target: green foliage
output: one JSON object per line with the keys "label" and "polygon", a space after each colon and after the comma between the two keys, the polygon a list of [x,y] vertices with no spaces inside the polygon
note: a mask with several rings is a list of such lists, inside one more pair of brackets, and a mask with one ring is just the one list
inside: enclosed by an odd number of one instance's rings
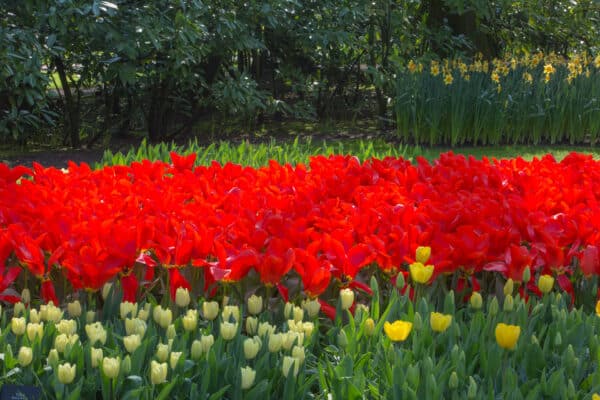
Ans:
{"label": "green foliage", "polygon": [[[68,0],[57,2],[45,0],[11,0],[0,3],[0,60],[4,66],[0,76],[0,131],[4,138],[13,137],[23,141],[46,124],[57,123],[65,135],[57,139],[77,147],[83,139],[90,144],[107,135],[120,135],[133,130],[145,130],[150,140],[157,141],[188,131],[201,119],[219,121],[234,119],[247,131],[268,118],[323,119],[357,119],[364,113],[375,114],[382,128],[398,121],[389,101],[397,96],[398,75],[411,57],[482,53],[487,59],[514,51],[554,51],[563,55],[599,51],[600,8],[594,0],[579,1],[435,0],[397,2],[389,0],[346,0],[342,1],[268,0],[242,3],[229,0],[159,0],[151,2],[124,0]],[[54,89],[49,91],[48,78],[56,79]]]}
{"label": "green foliage", "polygon": [[309,158],[317,154],[327,155],[336,154],[351,154],[362,160],[372,157],[381,158],[388,156],[410,158],[415,150],[406,146],[392,145],[382,141],[364,141],[346,142],[342,141],[330,143],[324,141],[320,143],[313,143],[311,139],[301,140],[297,138],[294,142],[278,143],[274,141],[268,143],[254,144],[243,142],[237,145],[226,142],[214,143],[208,146],[201,146],[195,139],[184,146],[165,143],[153,145],[143,141],[139,147],[130,149],[126,154],[119,152],[114,154],[109,150],[105,151],[103,158],[96,168],[108,165],[128,165],[136,161],[148,160],[170,162],[170,152],[174,151],[180,154],[197,153],[196,165],[209,165],[214,161],[224,164],[229,162],[246,166],[258,167],[267,165],[272,160],[282,163],[296,164],[309,162]]}

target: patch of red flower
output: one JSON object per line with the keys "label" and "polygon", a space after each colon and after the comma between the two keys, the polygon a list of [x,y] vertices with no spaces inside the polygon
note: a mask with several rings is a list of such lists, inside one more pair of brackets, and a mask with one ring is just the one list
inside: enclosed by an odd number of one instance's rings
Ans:
{"label": "patch of red flower", "polygon": [[281,165],[275,162],[258,169],[231,164],[194,167],[195,156],[172,155],[172,164],[146,161],[94,170],[85,165],[70,164],[67,172],[35,164],[32,168],[0,166],[0,300],[15,300],[7,291],[23,267],[42,282],[44,300],[56,301],[51,274],[63,274],[75,289],[99,290],[106,281],[121,278],[127,299],[136,299],[140,285],[132,271],[134,265],[145,264],[144,280],[151,280],[158,265],[168,267],[172,294],[178,286],[190,287],[182,268],[199,268],[207,290],[216,282],[241,280],[253,269],[265,285],[278,286],[291,273],[297,274],[307,295],[317,298],[334,278],[346,285],[361,285],[354,280],[361,269],[373,263],[392,276],[413,260],[417,246],[430,246],[436,275],[460,272],[462,284],[476,281],[473,277],[486,271],[519,281],[528,265],[533,273],[555,274],[562,289],[573,291],[569,278],[578,264],[586,277],[600,273],[600,164],[589,156],[573,153],[560,162],[548,156],[528,162],[520,158],[505,160],[483,160],[446,153],[431,164],[420,157],[415,164],[396,158],[360,160],[351,156],[313,157],[308,165]]}

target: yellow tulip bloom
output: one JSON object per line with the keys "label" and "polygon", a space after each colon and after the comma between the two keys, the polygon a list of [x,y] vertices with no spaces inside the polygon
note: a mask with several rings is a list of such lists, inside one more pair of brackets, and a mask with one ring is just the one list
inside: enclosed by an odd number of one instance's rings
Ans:
{"label": "yellow tulip bloom", "polygon": [[498,323],[495,330],[496,341],[500,347],[510,350],[514,349],[520,335],[521,330],[520,326],[513,325],[509,325],[502,323]]}
{"label": "yellow tulip bloom", "polygon": [[441,313],[435,312],[430,313],[430,324],[433,331],[438,332],[443,332],[447,330],[450,325],[452,321],[452,315],[446,315]]}
{"label": "yellow tulip bloom", "polygon": [[423,284],[428,282],[432,275],[434,271],[434,265],[425,265],[420,262],[416,262],[409,265],[410,272],[411,278],[414,282],[421,283]]}
{"label": "yellow tulip bloom", "polygon": [[384,324],[384,330],[387,336],[393,341],[404,341],[409,335],[412,329],[413,324],[410,322],[398,320],[392,323],[386,321]]}

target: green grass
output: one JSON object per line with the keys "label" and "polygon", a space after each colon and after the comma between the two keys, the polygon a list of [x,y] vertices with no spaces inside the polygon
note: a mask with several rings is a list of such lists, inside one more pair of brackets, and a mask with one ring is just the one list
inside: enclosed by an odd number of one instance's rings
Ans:
{"label": "green grass", "polygon": [[535,157],[541,157],[549,153],[559,160],[574,151],[593,155],[595,159],[600,159],[600,149],[592,147],[572,146],[524,146],[464,147],[439,147],[427,148],[388,142],[380,139],[368,140],[360,139],[327,141],[296,138],[294,141],[272,141],[264,143],[254,144],[246,142],[239,144],[224,141],[205,146],[199,145],[197,141],[191,141],[185,146],[165,143],[150,145],[144,142],[137,148],[132,148],[126,153],[106,151],[102,160],[96,167],[103,165],[123,165],[144,159],[170,161],[169,152],[174,151],[185,154],[194,152],[198,154],[197,163],[205,165],[215,160],[221,163],[230,162],[257,167],[267,164],[272,159],[282,163],[307,163],[310,156],[318,154],[328,155],[333,154],[349,154],[357,156],[362,160],[372,157],[381,158],[388,156],[401,157],[413,160],[418,156],[422,156],[429,160],[437,159],[441,153],[452,151],[459,154],[472,155],[478,158],[486,157],[493,158],[513,158],[519,156],[529,160]]}

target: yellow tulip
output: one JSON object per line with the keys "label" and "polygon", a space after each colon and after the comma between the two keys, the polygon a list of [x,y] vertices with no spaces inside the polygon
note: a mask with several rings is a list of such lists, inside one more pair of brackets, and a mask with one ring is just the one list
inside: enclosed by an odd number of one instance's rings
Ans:
{"label": "yellow tulip", "polygon": [[190,303],[191,300],[189,291],[186,288],[180,287],[176,289],[176,297],[175,301],[177,305],[178,306],[182,308],[187,307]]}
{"label": "yellow tulip", "polygon": [[63,364],[58,366],[58,380],[63,384],[68,384],[72,383],[75,377],[76,373],[76,366],[75,364],[71,365],[70,363],[65,363]]}
{"label": "yellow tulip", "polygon": [[481,295],[480,293],[475,291],[476,292],[473,292],[470,298],[470,302],[471,306],[475,309],[481,309],[483,304],[483,300]]}
{"label": "yellow tulip", "polygon": [[425,265],[419,262],[416,262],[409,265],[411,279],[415,282],[423,284],[428,282],[432,275],[434,271],[434,265]]}
{"label": "yellow tulip", "polygon": [[208,302],[204,302],[202,306],[203,310],[203,315],[205,319],[210,320],[214,320],[218,316],[219,308],[219,304],[215,301],[212,301]]}
{"label": "yellow tulip", "polygon": [[541,275],[538,281],[538,287],[541,292],[545,294],[549,293],[552,289],[554,285],[554,278],[550,275],[549,275],[543,274],[545,275]]}
{"label": "yellow tulip", "polygon": [[375,328],[375,323],[373,319],[371,318],[369,318],[365,321],[364,326],[364,332],[366,336],[373,336]]}
{"label": "yellow tulip", "polygon": [[398,320],[392,323],[386,321],[384,324],[384,330],[387,336],[393,341],[404,341],[409,335],[412,329],[413,324],[410,322]]}
{"label": "yellow tulip", "polygon": [[596,304],[595,311],[596,309],[596,313],[599,317],[600,315],[600,300],[598,300],[598,302]]}
{"label": "yellow tulip", "polygon": [[302,302],[302,305],[303,309],[307,311],[308,315],[309,318],[313,318],[317,316],[319,312],[320,308],[320,303],[315,299],[313,300],[306,300]]}
{"label": "yellow tulip", "polygon": [[160,384],[166,382],[168,367],[166,363],[159,363],[153,360],[151,361],[150,376],[150,380],[153,385]]}
{"label": "yellow tulip", "polygon": [[254,370],[250,367],[242,367],[241,370],[241,388],[244,389],[248,389],[253,385],[256,375],[256,371]]}
{"label": "yellow tulip", "polygon": [[509,325],[502,323],[498,323],[495,330],[496,341],[500,347],[510,350],[514,349],[517,343],[521,330],[520,326],[513,325]]}
{"label": "yellow tulip", "polygon": [[355,295],[352,289],[346,288],[340,290],[341,308],[343,310],[347,310],[351,307],[354,302]]}
{"label": "yellow tulip", "polygon": [[76,318],[81,316],[82,312],[82,308],[80,302],[76,300],[67,304],[67,309],[68,313],[72,318]]}
{"label": "yellow tulip", "polygon": [[418,246],[416,250],[416,255],[415,260],[420,263],[425,264],[429,259],[431,255],[431,248],[428,246]]}
{"label": "yellow tulip", "polygon": [[430,324],[433,331],[438,332],[445,332],[450,325],[452,321],[452,315],[446,315],[441,313],[435,312],[430,313]]}
{"label": "yellow tulip", "polygon": [[24,367],[28,366],[32,361],[33,357],[33,353],[31,348],[29,347],[23,346],[19,349],[18,356],[18,361],[21,366]]}
{"label": "yellow tulip", "polygon": [[592,396],[592,400],[600,400],[600,394],[594,393]]}
{"label": "yellow tulip", "polygon": [[102,370],[105,376],[110,379],[114,379],[118,377],[120,368],[120,362],[119,358],[111,358],[107,357],[102,359]]}
{"label": "yellow tulip", "polygon": [[262,297],[258,296],[257,296],[253,294],[249,297],[247,301],[248,311],[250,314],[255,315],[259,314],[262,310],[263,305],[263,301]]}

